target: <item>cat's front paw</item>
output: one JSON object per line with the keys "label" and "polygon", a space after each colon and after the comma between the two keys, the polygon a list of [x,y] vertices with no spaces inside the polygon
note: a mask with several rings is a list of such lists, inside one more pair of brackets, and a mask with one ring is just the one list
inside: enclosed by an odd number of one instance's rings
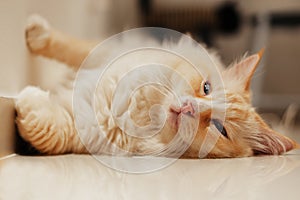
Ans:
{"label": "cat's front paw", "polygon": [[50,34],[51,32],[49,23],[45,19],[38,15],[31,15],[28,19],[27,24],[25,30],[25,34],[27,46],[29,50],[33,53],[35,53],[40,50],[44,49],[48,44],[50,40]]}

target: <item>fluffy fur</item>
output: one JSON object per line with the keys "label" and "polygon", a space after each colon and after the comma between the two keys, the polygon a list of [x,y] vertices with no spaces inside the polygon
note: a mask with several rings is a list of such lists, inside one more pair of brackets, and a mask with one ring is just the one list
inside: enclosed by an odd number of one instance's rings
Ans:
{"label": "fluffy fur", "polygon": [[[79,114],[74,117],[72,111],[72,86],[60,86],[56,93],[51,94],[34,87],[28,87],[23,90],[16,101],[17,123],[21,136],[41,152],[49,154],[74,153],[94,153],[138,155],[180,156],[190,158],[242,157],[260,154],[280,154],[298,147],[297,143],[290,139],[271,130],[251,105],[250,81],[261,57],[260,53],[245,58],[230,67],[225,69],[214,53],[209,53],[220,70],[223,80],[222,84],[218,81],[213,79],[208,56],[203,54],[197,65],[202,66],[202,72],[201,76],[192,68],[187,67],[188,63],[164,53],[149,50],[119,59],[103,78],[96,90],[95,105],[91,98],[94,91],[90,77],[93,77],[93,69],[81,71],[83,79],[79,81],[82,86],[81,95]],[[28,48],[32,53],[61,61],[72,67],[74,74],[90,51],[97,44],[76,39],[52,29],[44,19],[36,16],[31,18],[26,30],[26,37]],[[126,103],[124,95],[119,97],[117,116],[121,117],[117,123],[113,116],[112,105],[114,92],[117,88],[117,83],[121,81],[123,74],[130,71],[137,60],[147,61],[148,58],[153,62],[171,66],[173,72],[154,70],[138,75],[132,74],[131,80],[139,81],[147,78],[148,73],[157,78],[158,82],[162,80],[175,91],[179,93],[187,93],[184,81],[179,83],[176,76],[181,75],[192,87],[188,94],[181,97],[176,105],[176,100],[169,92],[148,86],[140,89],[132,96],[130,102]],[[168,47],[174,50],[180,49],[182,53],[196,58],[199,47],[183,37],[178,43],[167,42],[154,44],[160,47]],[[106,54],[99,55],[98,60],[91,61],[91,63],[101,63],[105,57],[115,53],[116,48],[121,49],[134,42],[128,38],[124,38],[118,44],[107,49]],[[223,136],[217,128],[211,125],[211,119],[222,120],[223,116],[225,120],[223,125],[227,131],[228,137]],[[128,116],[142,128],[154,122],[154,129],[138,129],[136,135],[129,135],[134,128],[128,121]],[[160,120],[164,119],[164,114],[168,118],[160,133],[152,137],[135,137],[144,136],[158,128]],[[207,80],[211,81],[212,93],[206,96],[203,91],[203,84]],[[158,108],[149,117],[149,109],[156,104],[162,105],[167,114]],[[132,86],[124,84],[120,90],[127,91]],[[194,135],[190,131],[193,126],[199,126]],[[93,120],[93,105],[97,116],[97,121]],[[75,76],[71,76],[67,82],[72,82]],[[74,119],[84,123],[77,123],[75,128]],[[222,94],[226,96],[225,101],[221,98]],[[138,42],[145,42],[144,39]],[[78,129],[81,137],[78,136]],[[220,86],[224,83],[224,88]]]}

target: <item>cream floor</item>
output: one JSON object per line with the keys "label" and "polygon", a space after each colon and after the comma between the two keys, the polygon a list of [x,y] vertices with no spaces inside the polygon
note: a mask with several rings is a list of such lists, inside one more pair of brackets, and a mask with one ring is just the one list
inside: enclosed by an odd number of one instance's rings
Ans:
{"label": "cream floor", "polygon": [[[92,157],[87,155],[70,155],[47,157],[26,157],[17,155],[0,161],[0,200],[29,199],[31,200],[52,199],[128,199],[132,200],[139,199],[231,199],[253,199],[257,200],[264,199],[280,200],[285,199],[294,200],[299,199],[300,193],[299,187],[300,183],[300,152],[295,151],[288,154],[280,156],[252,157],[248,158],[226,159],[180,160],[165,168],[151,173],[139,174],[122,173],[109,168],[105,166]],[[124,158],[130,163],[134,165],[137,158]]]}

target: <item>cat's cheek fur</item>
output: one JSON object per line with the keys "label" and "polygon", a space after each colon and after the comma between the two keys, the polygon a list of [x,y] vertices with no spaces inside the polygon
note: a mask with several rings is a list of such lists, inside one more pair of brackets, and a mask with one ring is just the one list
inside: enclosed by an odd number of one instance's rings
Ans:
{"label": "cat's cheek fur", "polygon": [[252,149],[250,148],[248,144],[244,142],[240,139],[236,139],[232,140],[220,136],[217,141],[212,150],[207,154],[206,158],[223,158],[242,157],[248,157],[253,155]]}

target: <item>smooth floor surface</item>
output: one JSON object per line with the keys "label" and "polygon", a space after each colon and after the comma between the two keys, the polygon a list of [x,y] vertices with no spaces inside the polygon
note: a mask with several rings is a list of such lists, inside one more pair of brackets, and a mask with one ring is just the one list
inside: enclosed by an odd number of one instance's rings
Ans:
{"label": "smooth floor surface", "polygon": [[[257,200],[264,199],[281,200],[283,199],[296,200],[300,199],[300,152],[293,151],[292,153],[280,156],[273,156],[227,159],[178,160],[172,164],[162,169],[149,173],[136,174],[120,172],[107,167],[92,156],[84,155],[71,155],[44,157],[26,157],[17,155],[4,159],[0,160],[0,200],[28,199],[32,200],[55,199],[107,199],[126,199],[130,200],[141,199],[218,199],[253,199]],[[135,166],[137,158],[121,158],[137,168],[140,166]]]}

